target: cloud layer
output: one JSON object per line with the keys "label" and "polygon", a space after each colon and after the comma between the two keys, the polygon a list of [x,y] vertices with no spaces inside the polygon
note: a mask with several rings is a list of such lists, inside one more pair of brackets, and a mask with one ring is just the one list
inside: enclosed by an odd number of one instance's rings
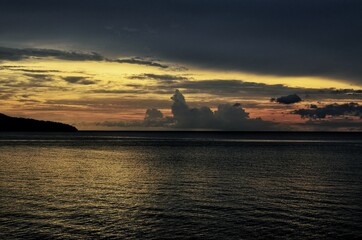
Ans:
{"label": "cloud layer", "polygon": [[100,61],[104,60],[104,57],[97,53],[84,53],[73,51],[65,51],[50,49],[25,48],[22,49],[18,48],[10,48],[0,47],[0,61],[3,60],[14,61],[18,61],[34,57],[51,57],[63,60],[80,61]]}
{"label": "cloud layer", "polygon": [[328,117],[349,116],[353,116],[357,117],[362,118],[362,106],[357,103],[353,103],[337,104],[330,104],[323,107],[319,107],[313,106],[309,109],[299,109],[292,112],[295,114],[297,114],[304,118],[318,119],[322,119]]}
{"label": "cloud layer", "polygon": [[[158,61],[148,58],[138,57],[134,57],[119,59],[113,59],[107,58],[98,53],[94,52],[88,53],[77,51],[68,51],[52,49],[30,48],[17,48],[1,47],[0,45],[0,61],[20,61],[32,58],[53,58],[62,60],[77,61],[105,61],[118,63],[122,63],[142,65],[161,68],[166,69],[171,67],[176,69],[176,66],[172,66],[160,63]],[[30,71],[25,69],[17,69],[24,71]],[[12,68],[13,70],[17,70],[16,68]]]}
{"label": "cloud layer", "polygon": [[148,123],[151,119],[153,123],[158,123],[162,126],[171,126],[176,128],[189,129],[205,129],[238,131],[249,130],[247,131],[264,130],[270,130],[275,129],[276,125],[266,121],[261,120],[260,118],[254,119],[249,118],[249,114],[245,111],[239,103],[231,104],[220,104],[215,112],[206,106],[198,108],[191,108],[187,103],[182,93],[177,89],[171,98],[173,101],[171,108],[173,117],[164,119],[162,113],[156,109],[148,109],[146,113],[145,122]]}
{"label": "cloud layer", "polygon": [[169,66],[165,64],[162,64],[151,59],[147,59],[139,57],[133,57],[129,58],[117,59],[113,60],[113,62],[123,63],[134,64],[150,66],[154,67],[165,68],[163,69],[169,68]]}

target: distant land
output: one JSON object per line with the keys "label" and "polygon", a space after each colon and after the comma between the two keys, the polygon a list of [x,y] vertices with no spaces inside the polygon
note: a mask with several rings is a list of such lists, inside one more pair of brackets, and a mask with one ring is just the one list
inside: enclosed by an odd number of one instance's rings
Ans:
{"label": "distant land", "polygon": [[56,132],[75,132],[79,131],[73,126],[66,124],[57,122],[45,121],[24,118],[12,117],[0,113],[0,132]]}

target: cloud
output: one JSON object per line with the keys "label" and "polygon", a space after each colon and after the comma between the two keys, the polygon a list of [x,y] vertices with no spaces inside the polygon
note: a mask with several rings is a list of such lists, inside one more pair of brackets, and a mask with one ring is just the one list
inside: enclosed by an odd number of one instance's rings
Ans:
{"label": "cloud", "polygon": [[207,107],[195,108],[189,108],[184,97],[180,91],[176,90],[174,94],[171,98],[174,101],[171,107],[173,116],[177,127],[186,128],[209,128],[215,125],[215,120],[213,112]]}
{"label": "cloud", "polygon": [[[214,79],[194,80],[190,78],[188,79],[176,80],[168,82],[164,85],[161,80],[155,88],[156,90],[168,90],[171,88],[183,89],[184,92],[193,93],[199,92],[217,95],[232,96],[237,96],[237,94],[245,96],[251,96],[268,97],[271,95],[287,95],[291,92],[294,92],[299,95],[304,95],[310,99],[328,98],[341,99],[349,98],[358,99],[362,99],[362,95],[361,90],[325,88],[321,89],[298,87],[290,87],[283,84],[269,84],[252,82],[236,79]],[[295,96],[286,96],[291,99],[292,98],[299,99]],[[178,75],[174,75],[173,79],[177,79]],[[146,89],[150,89],[149,85]]]}
{"label": "cloud", "polygon": [[[291,87],[281,84],[270,84],[251,82],[235,79],[215,79],[195,80],[189,77],[183,75],[161,74],[145,74],[132,75],[128,78],[135,79],[153,79],[157,80],[156,85],[132,84],[128,84],[127,86],[132,88],[128,91],[142,93],[147,93],[168,94],[172,93],[172,89],[180,89],[184,92],[193,94],[200,93],[226,97],[237,97],[260,98],[260,97],[268,99],[272,95],[287,95],[293,92],[299,96],[302,96],[309,101],[313,100],[318,101],[324,99],[347,99],[353,101],[362,99],[362,90],[325,88],[321,89],[297,87]],[[122,92],[127,92],[127,90],[122,89]]]}
{"label": "cloud", "polygon": [[69,88],[56,84],[57,77],[51,74],[33,73],[25,73],[20,76],[15,76],[11,75],[9,76],[4,75],[3,79],[0,78],[1,85],[2,89],[4,89],[9,92],[24,95],[24,93],[29,93],[30,89],[33,94],[34,93],[44,94],[44,91],[48,92],[53,91],[60,91],[64,93],[65,91],[69,91]]}
{"label": "cloud", "polygon": [[146,114],[144,120],[147,121],[151,121],[161,119],[163,118],[163,116],[162,112],[157,109],[151,108],[153,109],[147,109]]}
{"label": "cloud", "polygon": [[93,80],[90,80],[85,77],[79,76],[66,76],[68,77],[63,77],[63,81],[64,80],[69,83],[76,84],[89,85],[96,84],[97,82]]}
{"label": "cloud", "polygon": [[110,94],[142,94],[150,92],[148,91],[143,90],[127,89],[108,89],[110,90],[104,89],[94,89],[96,90],[91,90],[88,92],[93,93]]}
{"label": "cloud", "polygon": [[362,95],[362,90],[346,89],[334,89],[336,90],[332,90],[331,93],[334,94],[341,95],[339,94],[354,95]]}
{"label": "cloud", "polygon": [[275,125],[269,122],[264,121],[260,119],[253,119],[249,118],[249,114],[245,111],[239,103],[233,104],[220,104],[215,112],[206,106],[198,108],[193,108],[189,107],[183,94],[177,89],[171,98],[173,101],[171,108],[172,114],[173,126],[177,128],[190,129],[202,129],[235,130],[268,130],[274,129]]}
{"label": "cloud", "polygon": [[113,127],[119,127],[123,128],[138,127],[136,128],[140,127],[144,126],[144,125],[143,121],[139,121],[133,120],[135,121],[112,121],[96,122],[96,126]]}
{"label": "cloud", "polygon": [[230,104],[228,103],[219,105],[216,111],[211,110],[210,108],[206,106],[198,108],[193,108],[188,105],[184,96],[179,90],[176,90],[171,98],[173,102],[171,108],[172,116],[164,116],[160,110],[155,108],[150,108],[146,110],[145,116],[143,121],[123,121],[115,122],[109,121],[96,123],[98,126],[113,127],[122,127],[154,128],[173,129],[214,130],[237,131],[253,131],[278,130],[279,128],[278,124],[262,120],[261,118],[250,118],[248,113],[242,107],[239,103]]}
{"label": "cloud", "polygon": [[[187,91],[195,90],[196,91],[201,91],[204,93],[219,95],[231,95],[235,96],[235,94],[252,95],[265,95],[276,94],[298,90],[302,91],[306,89],[288,87],[282,84],[266,84],[262,83],[250,82],[234,79],[206,79],[204,80],[184,81],[180,82],[176,82],[171,86],[174,88],[183,89],[187,89]],[[170,87],[170,84],[164,87]]]}
{"label": "cloud", "polygon": [[162,74],[156,74],[147,73],[143,74],[133,75],[127,78],[132,79],[149,79],[161,81],[167,81],[169,82],[183,80],[185,81],[190,79],[186,77],[181,75]]}
{"label": "cloud", "polygon": [[314,108],[306,109],[299,109],[292,112],[293,114],[297,114],[304,118],[318,119],[322,119],[328,117],[349,116],[362,118],[362,106],[357,103],[353,103],[337,104],[337,103],[315,108],[315,106],[312,107]]}
{"label": "cloud", "polygon": [[29,77],[30,77],[31,81],[34,83],[40,82],[44,82],[51,81],[53,79],[53,75],[47,74],[28,73],[26,73],[22,75]]}
{"label": "cloud", "polygon": [[302,101],[302,100],[297,94],[294,94],[290,95],[284,96],[274,99],[276,98],[272,98],[271,101],[274,102],[274,101],[282,104],[292,104],[297,103]]}
{"label": "cloud", "polygon": [[[88,111],[91,109],[93,111],[105,113],[115,113],[121,111],[126,115],[128,112],[128,114],[136,109],[139,109],[139,112],[143,112],[144,109],[148,109],[157,106],[162,109],[167,108],[170,106],[169,102],[162,99],[158,99],[140,98],[136,96],[126,96],[118,97],[120,96],[104,97],[95,97],[88,95],[75,99],[50,99],[45,101],[46,105],[60,106],[58,105],[71,106],[76,106],[84,109]],[[84,108],[85,105],[88,109]]]}
{"label": "cloud", "polygon": [[11,93],[0,93],[0,100],[5,100],[9,99],[14,95]]}
{"label": "cloud", "polygon": [[80,61],[87,61],[85,60],[94,61],[103,61],[105,57],[103,57],[97,53],[91,52],[93,53],[84,53],[72,51],[65,51],[50,49],[26,48],[21,49],[19,48],[10,48],[0,47],[0,61],[4,60],[13,61],[18,61],[23,60],[34,57],[52,57],[63,60]]}
{"label": "cloud", "polygon": [[125,63],[132,64],[143,65],[155,67],[164,68],[165,69],[171,67],[168,65],[159,63],[151,59],[146,59],[139,57],[134,57],[130,58],[127,58],[111,60],[112,62]]}
{"label": "cloud", "polygon": [[5,65],[1,65],[0,68],[0,70],[8,69],[12,71],[18,71],[32,73],[57,73],[62,71],[56,70],[51,70],[53,69],[46,70],[48,69],[42,70],[44,69],[27,69],[23,67],[25,66],[17,66]]}
{"label": "cloud", "polygon": [[[66,51],[51,49],[29,48],[16,48],[0,47],[0,61],[19,61],[28,59],[33,58],[45,58],[50,57],[62,60],[77,61],[105,61],[118,63],[122,63],[142,65],[161,68],[166,69],[170,68],[171,70],[178,71],[183,71],[188,69],[181,66],[175,65],[167,65],[160,62],[151,58],[136,57],[132,57],[119,59],[115,59],[107,58],[98,53],[94,52],[89,53],[85,53],[77,51]],[[17,68],[21,66],[3,66],[0,68],[7,69],[5,68],[11,69],[15,71],[36,72],[42,72],[46,70],[33,70],[31,69]],[[56,71],[58,70],[47,70],[48,71]]]}
{"label": "cloud", "polygon": [[19,99],[16,101],[24,103],[28,103],[33,104],[34,103],[38,103],[41,101],[34,99]]}
{"label": "cloud", "polygon": [[163,126],[161,127],[166,127],[173,124],[173,119],[169,117],[164,117],[161,111],[157,109],[153,108],[149,108],[151,109],[147,109],[143,123],[143,126],[148,127],[158,127]]}

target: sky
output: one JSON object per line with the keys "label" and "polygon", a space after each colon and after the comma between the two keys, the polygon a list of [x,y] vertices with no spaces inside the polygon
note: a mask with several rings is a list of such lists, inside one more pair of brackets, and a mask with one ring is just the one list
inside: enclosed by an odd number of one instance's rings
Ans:
{"label": "sky", "polygon": [[362,2],[358,0],[144,0],[61,0],[2,0],[0,4],[0,112],[12,116],[58,121],[74,125],[81,130],[254,130],[313,131],[362,131]]}

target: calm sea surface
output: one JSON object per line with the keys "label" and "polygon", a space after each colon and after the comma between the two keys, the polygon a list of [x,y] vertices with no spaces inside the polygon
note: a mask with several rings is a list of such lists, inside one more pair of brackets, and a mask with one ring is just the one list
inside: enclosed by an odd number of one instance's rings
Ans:
{"label": "calm sea surface", "polygon": [[0,133],[0,239],[192,239],[348,239],[362,239],[362,134],[302,134],[262,133],[256,134],[140,132],[119,133],[115,132],[82,132],[66,134],[18,134]]}

